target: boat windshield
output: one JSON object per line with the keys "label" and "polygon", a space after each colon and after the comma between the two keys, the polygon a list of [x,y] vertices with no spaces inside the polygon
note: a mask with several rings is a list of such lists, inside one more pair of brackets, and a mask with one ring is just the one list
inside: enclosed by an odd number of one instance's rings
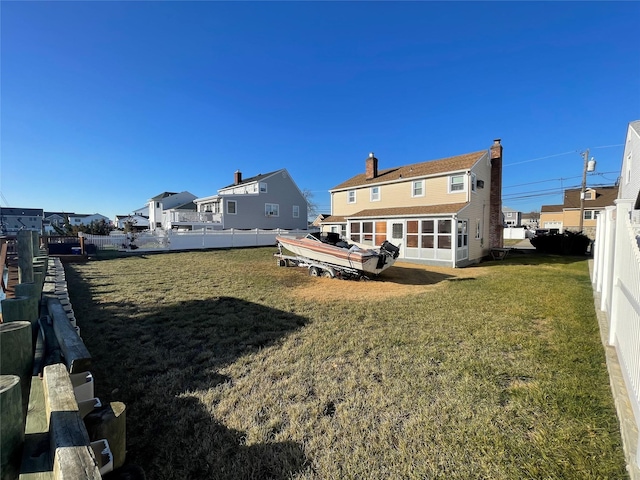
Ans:
{"label": "boat windshield", "polygon": [[322,243],[320,239],[315,236],[311,235],[313,234],[308,234],[304,237],[307,239],[313,240],[318,242]]}

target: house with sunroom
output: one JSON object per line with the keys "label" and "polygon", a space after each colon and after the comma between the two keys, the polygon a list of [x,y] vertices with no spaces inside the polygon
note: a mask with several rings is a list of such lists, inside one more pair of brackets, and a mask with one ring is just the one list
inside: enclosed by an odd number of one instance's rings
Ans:
{"label": "house with sunroom", "polygon": [[218,190],[216,195],[194,199],[196,207],[190,229],[271,229],[306,230],[308,226],[308,202],[286,169],[281,169],[244,179],[240,171],[234,172],[234,182]]}
{"label": "house with sunroom", "polygon": [[476,263],[489,255],[492,248],[503,248],[501,199],[502,177],[502,147],[500,139],[496,139],[490,149],[409,165],[380,169],[376,156],[372,152],[365,161],[365,171],[330,189],[331,215],[322,221],[322,231],[335,232],[352,241],[379,247],[385,239],[400,247],[400,259],[433,265],[461,267]]}

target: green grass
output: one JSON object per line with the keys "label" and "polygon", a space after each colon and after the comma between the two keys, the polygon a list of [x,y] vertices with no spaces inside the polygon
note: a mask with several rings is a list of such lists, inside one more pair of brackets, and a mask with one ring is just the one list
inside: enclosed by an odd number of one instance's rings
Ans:
{"label": "green grass", "polygon": [[598,331],[586,260],[524,254],[466,269],[412,269],[406,265],[390,268],[379,280],[363,282],[311,278],[300,268],[277,268],[272,248],[262,248],[129,257],[67,266],[71,300],[85,341],[95,360],[96,394],[104,401],[123,401],[127,406],[128,461],[141,466],[152,479],[246,478],[347,479],[517,479],[626,479],[620,435]]}

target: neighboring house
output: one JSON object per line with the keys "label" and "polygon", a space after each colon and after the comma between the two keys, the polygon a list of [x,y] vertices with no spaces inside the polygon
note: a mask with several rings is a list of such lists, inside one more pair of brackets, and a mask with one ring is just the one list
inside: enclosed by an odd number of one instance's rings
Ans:
{"label": "neighboring house", "polygon": [[271,229],[306,230],[308,225],[307,212],[308,205],[304,196],[286,169],[280,170],[243,179],[240,170],[234,173],[234,183],[218,190],[218,194],[193,200],[198,209],[188,228],[195,229],[207,228],[212,229]]}
{"label": "neighboring house", "polygon": [[69,214],[64,212],[46,212],[45,210],[44,214],[43,225],[43,229],[45,234],[57,234],[56,228],[60,229],[64,229],[65,224],[68,220]]}
{"label": "neighboring house", "polygon": [[365,161],[365,172],[351,178],[330,190],[332,214],[322,222],[323,230],[337,232],[349,240],[377,247],[386,239],[400,247],[400,258],[427,264],[460,267],[476,263],[490,254],[490,249],[503,247],[503,228],[501,216],[502,150],[500,139],[496,139],[490,149],[427,162],[379,170],[378,160],[372,153]]}
{"label": "neighboring house", "polygon": [[0,207],[0,235],[15,236],[19,230],[31,230],[41,233],[43,228],[43,218],[44,214],[43,209],[25,208]]}
{"label": "neighboring house", "polygon": [[321,227],[322,222],[331,215],[329,214],[326,213],[322,214],[318,214],[316,218],[310,224],[314,227]]}
{"label": "neighboring house", "polygon": [[504,227],[518,227],[522,226],[521,220],[522,218],[522,212],[513,209],[508,207],[503,207],[502,210],[504,222]]}
{"label": "neighboring house", "polygon": [[145,216],[134,214],[129,215],[116,215],[116,228],[120,230],[124,229],[127,222],[131,222],[133,225],[133,229],[139,231],[144,230],[148,230],[149,226],[149,219]]}
{"label": "neighboring house", "polygon": [[634,199],[633,210],[640,210],[640,120],[629,123],[623,156],[623,160],[619,184],[619,191],[618,198],[623,199]]}
{"label": "neighboring house", "polygon": [[556,230],[560,233],[563,233],[564,213],[564,205],[542,205],[538,228],[548,230]]}
{"label": "neighboring house", "polygon": [[112,221],[107,217],[98,213],[93,214],[69,214],[69,223],[72,227],[75,226],[80,226],[82,225],[87,226],[94,222],[99,222],[103,220],[109,225]]}
{"label": "neighboring house", "polygon": [[521,224],[528,229],[534,230],[538,228],[539,224],[540,213],[535,211],[527,213],[522,213],[521,220]]}
{"label": "neighboring house", "polygon": [[[563,205],[542,205],[540,219],[540,229],[557,229],[561,233],[565,231],[578,232],[580,223],[580,200],[581,188],[565,189]],[[596,216],[606,207],[614,205],[614,202],[618,195],[618,186],[599,186],[586,188],[584,201],[583,224],[583,233],[591,239],[595,239]]]}
{"label": "neighboring house", "polygon": [[[148,201],[148,213],[149,229],[154,230],[157,228],[170,229],[178,224],[175,217],[175,212],[186,210],[195,212],[195,205],[191,203],[198,197],[187,191],[178,193],[174,192],[164,192],[152,198]],[[191,208],[187,207],[191,204]]]}

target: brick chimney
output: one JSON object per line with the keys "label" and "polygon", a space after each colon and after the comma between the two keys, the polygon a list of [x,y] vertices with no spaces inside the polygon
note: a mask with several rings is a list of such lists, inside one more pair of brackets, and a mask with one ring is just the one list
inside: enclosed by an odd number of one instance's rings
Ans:
{"label": "brick chimney", "polygon": [[237,185],[241,183],[242,181],[242,174],[238,169],[234,174],[234,184]]}
{"label": "brick chimney", "polygon": [[501,211],[502,205],[501,195],[502,185],[502,155],[503,149],[500,139],[495,139],[493,144],[490,149],[491,167],[490,194],[490,202],[489,206],[490,214],[489,248],[502,248],[504,243],[503,240],[503,228]]}
{"label": "brick chimney", "polygon": [[366,160],[366,169],[365,171],[367,180],[373,179],[378,176],[378,159],[375,157],[373,152],[371,152]]}

